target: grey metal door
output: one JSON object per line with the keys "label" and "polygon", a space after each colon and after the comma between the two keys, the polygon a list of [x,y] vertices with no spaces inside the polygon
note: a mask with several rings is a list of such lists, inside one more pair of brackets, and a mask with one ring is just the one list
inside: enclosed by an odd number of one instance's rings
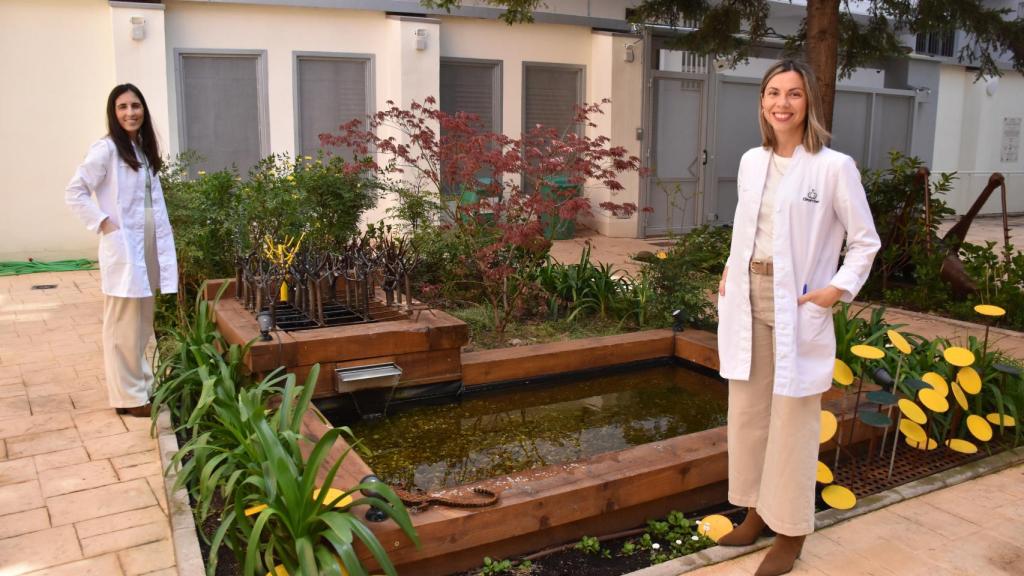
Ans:
{"label": "grey metal door", "polygon": [[705,80],[684,74],[657,72],[652,77],[651,91],[653,116],[651,144],[647,152],[650,171],[646,188],[646,204],[654,210],[645,217],[644,237],[661,236],[673,233],[684,233],[701,223],[701,204],[704,182],[704,167],[707,161],[704,130],[705,106]]}

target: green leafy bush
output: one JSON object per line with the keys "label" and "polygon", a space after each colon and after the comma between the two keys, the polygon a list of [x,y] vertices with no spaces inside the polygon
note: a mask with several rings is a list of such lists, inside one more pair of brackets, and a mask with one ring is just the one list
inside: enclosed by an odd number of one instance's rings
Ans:
{"label": "green leafy bush", "polygon": [[650,257],[644,259],[642,272],[648,275],[656,294],[649,314],[660,318],[666,323],[672,310],[681,310],[683,324],[705,329],[714,328],[717,324],[717,315],[710,296],[717,287],[730,250],[731,228],[705,225],[677,238],[675,244],[664,254],[664,258]]}

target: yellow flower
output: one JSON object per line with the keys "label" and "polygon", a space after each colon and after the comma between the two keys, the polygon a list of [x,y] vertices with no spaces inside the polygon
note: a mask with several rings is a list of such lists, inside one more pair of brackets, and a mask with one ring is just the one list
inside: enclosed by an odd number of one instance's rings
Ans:
{"label": "yellow flower", "polygon": [[661,260],[667,259],[667,253],[664,251],[658,251],[656,255],[658,259],[663,259]]}
{"label": "yellow flower", "polygon": [[202,170],[199,170],[197,174],[200,176],[204,176],[206,175],[206,171]]}

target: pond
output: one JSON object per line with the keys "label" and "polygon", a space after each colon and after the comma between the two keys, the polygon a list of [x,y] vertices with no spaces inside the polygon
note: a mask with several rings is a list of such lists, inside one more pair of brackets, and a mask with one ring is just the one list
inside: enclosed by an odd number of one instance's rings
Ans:
{"label": "pond", "polygon": [[417,405],[392,408],[388,417],[369,417],[347,422],[346,411],[321,407],[333,425],[348,425],[370,453],[362,457],[378,476],[392,485],[412,486],[431,491],[550,465],[567,464],[601,454],[725,425],[728,388],[717,378],[669,362],[660,365],[609,369],[581,376],[554,377],[535,382],[506,384],[479,391],[468,389],[458,400],[441,405]]}

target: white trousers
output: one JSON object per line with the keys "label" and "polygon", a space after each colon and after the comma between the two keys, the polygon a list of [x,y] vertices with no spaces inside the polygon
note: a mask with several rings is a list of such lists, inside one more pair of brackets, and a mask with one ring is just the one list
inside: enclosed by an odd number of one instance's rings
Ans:
{"label": "white trousers", "polygon": [[[153,370],[146,358],[146,349],[154,333],[155,297],[125,298],[105,295],[102,335],[104,355],[105,378],[110,406],[116,408],[126,408],[142,406],[149,402],[154,382]],[[155,230],[151,209],[146,209],[146,216],[144,249],[149,283],[155,295],[159,285],[159,270],[155,241]]]}
{"label": "white trousers", "polygon": [[729,501],[734,505],[754,508],[774,532],[790,536],[799,536],[813,533],[816,472],[819,449],[821,394],[798,398],[774,395],[774,310],[772,276],[751,273],[751,299],[753,323],[752,361],[749,381],[730,380],[727,429],[729,473]]}

